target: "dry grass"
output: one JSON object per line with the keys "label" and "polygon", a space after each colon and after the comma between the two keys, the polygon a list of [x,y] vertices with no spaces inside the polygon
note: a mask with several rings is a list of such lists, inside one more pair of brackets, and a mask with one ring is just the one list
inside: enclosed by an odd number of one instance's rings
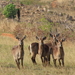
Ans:
{"label": "dry grass", "polygon": [[[19,23],[16,21],[4,19],[5,20],[0,20],[0,75],[75,75],[75,71],[74,73],[75,69],[75,43],[73,42],[74,43],[67,41],[69,42],[64,42],[63,45],[64,45],[65,57],[65,67],[59,67],[55,68],[53,62],[52,58],[51,60],[51,64],[52,66],[43,67],[41,62],[40,57],[38,54],[36,58],[37,64],[38,65],[33,65],[31,61],[31,57],[29,52],[28,47],[30,44],[31,43],[37,40],[33,39],[35,38],[34,35],[32,40],[31,35],[32,35],[34,34],[30,31],[30,27],[24,23]],[[25,54],[24,59],[24,69],[18,70],[18,69],[15,63],[12,55],[11,50],[13,46],[19,44],[17,43],[19,42],[12,38],[14,37],[14,36],[6,34],[2,34],[4,35],[2,37],[1,34],[4,33],[8,32],[14,34],[14,31],[18,24],[19,26],[20,24],[21,29],[24,29],[24,35],[26,34],[27,37],[24,41],[25,44],[24,45]],[[19,30],[17,29],[19,32],[20,30],[19,28]],[[8,36],[10,37],[7,37]],[[58,62],[57,63],[58,65]]]}
{"label": "dry grass", "polygon": [[12,20],[7,19],[3,19],[2,21],[0,18],[0,27],[1,25],[0,30],[3,32],[7,32],[5,31],[10,32],[12,32],[14,29],[16,25],[17,25],[19,24],[15,21],[11,19]]}
{"label": "dry grass", "polygon": [[64,42],[63,45],[64,45],[65,57],[65,67],[59,67],[55,68],[53,62],[51,58],[51,65],[53,66],[43,67],[41,62],[40,57],[38,54],[36,58],[37,64],[38,65],[33,65],[30,58],[31,56],[30,57],[28,47],[31,42],[34,42],[32,41],[27,41],[27,39],[25,39],[24,44],[25,42],[24,48],[25,52],[24,61],[24,69],[21,68],[21,70],[18,70],[12,56],[11,52],[11,48],[15,45],[17,45],[18,41],[16,41],[13,39],[9,37],[4,36],[0,36],[0,75],[75,75],[75,71],[74,73],[75,67],[75,59],[74,61],[75,55],[74,57],[75,53],[75,49],[74,51],[75,47],[75,43],[68,42]]}
{"label": "dry grass", "polygon": [[41,2],[46,2],[57,1],[60,3],[68,1],[69,0],[41,0]]}

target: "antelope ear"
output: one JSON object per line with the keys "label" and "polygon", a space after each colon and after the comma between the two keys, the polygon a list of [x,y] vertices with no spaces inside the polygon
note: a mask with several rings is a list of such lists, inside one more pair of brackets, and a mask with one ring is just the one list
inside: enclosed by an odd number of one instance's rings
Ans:
{"label": "antelope ear", "polygon": [[63,38],[62,41],[63,42],[67,39],[65,38]]}
{"label": "antelope ear", "polygon": [[39,39],[36,35],[36,39],[38,39],[39,41]]}
{"label": "antelope ear", "polygon": [[47,37],[43,37],[43,40],[47,39],[45,38]]}
{"label": "antelope ear", "polygon": [[59,33],[55,35],[57,36],[55,37],[57,37],[61,34]]}
{"label": "antelope ear", "polygon": [[26,37],[26,35],[25,35],[22,40],[24,40]]}
{"label": "antelope ear", "polygon": [[53,37],[53,36],[50,32],[50,36]]}
{"label": "antelope ear", "polygon": [[17,37],[15,38],[19,40],[21,38]]}

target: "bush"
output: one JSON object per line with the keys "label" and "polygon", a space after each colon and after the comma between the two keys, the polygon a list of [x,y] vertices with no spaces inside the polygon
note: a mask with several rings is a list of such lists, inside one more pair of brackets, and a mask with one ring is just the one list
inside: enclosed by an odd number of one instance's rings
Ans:
{"label": "bush", "polygon": [[40,29],[46,32],[50,32],[50,30],[52,27],[53,23],[47,21],[46,18],[41,18],[40,20],[42,25],[39,26]]}
{"label": "bush", "polygon": [[16,13],[17,9],[15,9],[15,5],[13,4],[9,4],[5,6],[4,9],[3,14],[8,18],[15,18],[16,17]]}

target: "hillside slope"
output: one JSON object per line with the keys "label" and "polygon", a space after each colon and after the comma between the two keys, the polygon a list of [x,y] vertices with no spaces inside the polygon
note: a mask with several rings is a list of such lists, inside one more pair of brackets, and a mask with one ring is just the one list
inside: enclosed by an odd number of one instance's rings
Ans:
{"label": "hillside slope", "polygon": [[[10,32],[15,34],[16,35],[18,33],[24,33],[28,35],[29,36],[35,36],[35,35],[39,33],[37,32],[45,33],[46,35],[50,32],[51,28],[55,33],[55,29],[57,28],[58,32],[61,33],[67,37],[71,39],[74,39],[75,35],[74,37],[75,29],[75,9],[74,2],[71,0],[70,0],[67,2],[67,0],[65,0],[66,2],[63,2],[63,0],[51,0],[50,2],[40,3],[42,4],[38,3],[33,4],[35,3],[29,5],[23,4],[25,3],[21,4],[20,2],[13,2],[16,6],[16,8],[20,8],[21,15],[21,19],[20,22],[17,22],[17,18],[13,21],[8,21],[8,19],[5,19],[3,15],[1,13],[2,18],[0,19],[1,23],[1,27],[0,30],[2,33],[5,32]],[[1,8],[8,4],[9,3],[11,2],[4,2],[6,1],[0,3],[2,4]],[[13,24],[13,29],[11,28],[12,26]],[[7,29],[10,28],[10,30]]]}

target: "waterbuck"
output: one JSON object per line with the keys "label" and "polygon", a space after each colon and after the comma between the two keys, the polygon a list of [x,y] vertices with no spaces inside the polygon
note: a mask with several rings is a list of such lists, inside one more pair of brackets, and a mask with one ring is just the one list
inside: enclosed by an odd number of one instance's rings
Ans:
{"label": "waterbuck", "polygon": [[[33,43],[32,42],[28,48],[30,51],[31,57],[31,61],[32,59],[33,64],[37,64],[35,59],[37,54],[38,54],[39,44],[40,43],[34,42]],[[45,44],[49,47],[50,53],[51,55],[52,50],[51,52],[51,48],[55,40],[60,34],[59,33],[55,34],[50,33],[50,37],[52,37],[52,40]],[[48,59],[50,65],[50,56]]]}
{"label": "waterbuck", "polygon": [[38,54],[39,44],[40,43],[34,42],[33,44],[32,42],[28,48],[30,51],[31,57],[31,61],[32,59],[33,64],[37,64],[35,59],[37,54]]}
{"label": "waterbuck", "polygon": [[40,40],[39,41],[38,54],[40,54],[41,59],[43,66],[45,66],[49,64],[49,60],[48,62],[50,55],[49,47],[45,44],[44,43],[44,39],[45,41],[46,37],[37,37],[36,35],[36,39]]}
{"label": "waterbuck", "polygon": [[62,62],[62,66],[64,66],[64,51],[62,43],[66,40],[64,39],[57,39],[56,38],[55,43],[52,47],[52,53],[53,61],[56,68],[56,60],[60,61],[59,62],[60,67],[61,65],[61,60]]}
{"label": "waterbuck", "polygon": [[[23,66],[23,62],[24,54],[24,50],[23,46],[24,48],[24,43],[23,42],[26,37],[25,35],[22,39],[18,37],[15,38],[18,39],[19,43],[19,45],[13,47],[12,50],[13,57],[17,65],[18,69],[20,69],[20,62],[21,62],[22,68]],[[21,60],[21,61],[20,61],[20,60]]]}

